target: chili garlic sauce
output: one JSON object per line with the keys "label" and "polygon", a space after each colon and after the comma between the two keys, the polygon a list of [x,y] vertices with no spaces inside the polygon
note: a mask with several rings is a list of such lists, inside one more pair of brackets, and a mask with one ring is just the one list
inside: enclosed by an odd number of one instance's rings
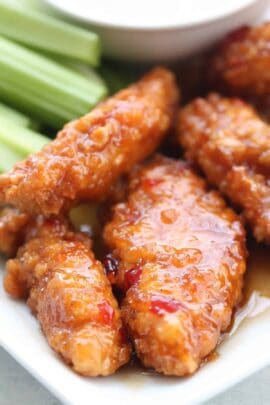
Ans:
{"label": "chili garlic sauce", "polygon": [[[262,244],[257,244],[254,240],[248,242],[248,249],[249,253],[247,271],[245,275],[245,280],[243,298],[235,313],[230,329],[222,337],[226,339],[236,333],[241,326],[243,322],[247,322],[251,319],[270,309],[270,247]],[[83,205],[72,212],[71,217],[76,227],[82,231],[88,231],[92,235],[98,227],[97,214],[97,206]],[[142,369],[136,359],[128,369],[140,368],[141,374],[155,374],[154,372]],[[207,357],[206,362],[217,360],[219,358],[218,349]],[[126,366],[120,376],[126,374]],[[143,384],[139,377],[138,385]],[[130,379],[126,377],[128,384],[130,383]],[[133,380],[132,385],[137,386]]]}

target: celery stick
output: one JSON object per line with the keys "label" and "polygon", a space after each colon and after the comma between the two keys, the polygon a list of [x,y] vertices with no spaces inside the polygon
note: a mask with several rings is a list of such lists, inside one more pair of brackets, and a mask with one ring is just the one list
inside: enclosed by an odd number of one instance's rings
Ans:
{"label": "celery stick", "polygon": [[17,111],[1,103],[0,104],[0,123],[2,119],[5,119],[10,121],[19,126],[24,127],[31,127],[32,123],[30,118],[20,112]]}
{"label": "celery stick", "polygon": [[40,75],[28,68],[24,65],[16,63],[13,59],[7,58],[0,54],[0,79],[4,81],[10,78],[16,78],[16,81],[20,82],[27,86],[28,90],[33,94],[39,95],[51,103],[56,103],[68,111],[73,111],[79,115],[89,110],[94,103],[94,98],[90,95],[88,97],[82,93],[80,94],[72,93],[72,89],[68,88],[60,83],[47,77],[44,75]]}
{"label": "celery stick", "polygon": [[67,56],[73,59],[81,60],[94,66],[99,65],[100,55],[100,43],[97,35],[85,29],[80,28],[59,20],[55,18],[23,6],[19,2],[16,4],[7,0],[0,0],[0,33],[3,35],[32,47],[48,51],[54,53]]}
{"label": "celery stick", "polygon": [[44,123],[58,128],[68,121],[83,115],[93,108],[106,94],[107,90],[103,83],[98,76],[87,79],[81,75],[49,59],[1,37],[0,38],[0,94],[1,98],[13,106],[20,109],[26,113],[39,119]]}
{"label": "celery stick", "polygon": [[61,128],[65,123],[70,121],[79,116],[77,114],[71,113],[58,106],[54,103],[48,102],[39,96],[34,95],[29,93],[28,89],[23,86],[21,82],[20,86],[18,83],[9,81],[2,81],[0,78],[0,95],[1,99],[13,106],[25,112],[26,113],[30,113],[42,122],[54,128]]}
{"label": "celery stick", "polygon": [[78,73],[92,84],[94,90],[95,85],[100,93],[100,89],[103,89],[103,95],[104,97],[108,95],[108,89],[105,81],[99,73],[94,69],[87,65],[83,63],[70,60],[62,57],[57,56],[52,58],[55,60],[60,64]]}
{"label": "celery stick", "polygon": [[11,148],[2,143],[0,143],[0,173],[6,172],[12,168],[14,164],[23,159],[23,157],[18,153]]}
{"label": "celery stick", "polygon": [[[44,0],[19,0],[21,6],[25,8],[29,8],[30,10],[34,10],[40,12],[50,15],[54,16],[56,18],[58,17],[59,19],[59,13],[56,12],[55,9],[47,5]],[[18,0],[9,0],[10,3],[18,4]]]}
{"label": "celery stick", "polygon": [[15,60],[19,63],[21,63],[37,72],[47,75],[51,78],[61,82],[75,90],[79,90],[85,94],[90,94],[99,98],[104,97],[104,85],[99,89],[94,80],[86,80],[83,76],[76,73],[72,70],[67,68],[45,56],[37,53],[4,38],[0,36],[0,54]]}
{"label": "celery stick", "polygon": [[79,63],[71,61],[67,61],[63,63],[64,65],[79,73],[87,79],[99,86],[103,86],[104,90],[104,92],[108,92],[107,91],[106,85],[104,79],[100,76],[98,72],[92,68],[82,63]]}
{"label": "celery stick", "polygon": [[[57,76],[50,75],[49,72],[41,71],[41,72],[29,63],[27,56],[29,55],[29,51],[25,49],[23,61],[17,54],[17,46],[12,43],[7,41],[0,37],[0,61],[1,65],[0,74],[5,80],[5,74],[8,78],[11,74],[13,78],[18,76],[19,81],[28,82],[34,89],[44,86],[47,93],[43,94],[44,97],[51,95],[50,91],[50,87],[54,89],[53,97],[59,95],[62,97],[64,91],[65,99],[60,101],[65,104],[69,102],[71,96],[72,103],[76,102],[83,103],[83,107],[90,105],[96,101],[96,96],[93,94],[91,84],[88,88],[88,93],[85,88],[81,90],[81,83],[78,84],[78,87],[71,85],[71,81],[67,82],[62,76],[62,80]],[[84,79],[84,85],[88,86],[89,82]],[[73,79],[75,73],[71,72],[72,77],[67,80]],[[67,70],[63,66],[61,70]],[[74,104],[71,108],[75,108]],[[30,52],[31,57],[32,52]]]}
{"label": "celery stick", "polygon": [[19,154],[24,157],[28,156],[28,155],[38,151],[46,144],[51,141],[50,139],[38,133],[26,128],[20,127],[11,123],[6,120],[0,120],[0,142],[11,148],[14,152]]}

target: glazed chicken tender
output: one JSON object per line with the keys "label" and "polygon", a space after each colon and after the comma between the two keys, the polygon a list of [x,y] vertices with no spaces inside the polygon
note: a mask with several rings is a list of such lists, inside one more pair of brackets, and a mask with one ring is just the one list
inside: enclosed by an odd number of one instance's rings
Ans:
{"label": "glazed chicken tender", "polygon": [[153,162],[137,170],[130,179],[128,200],[115,206],[112,221],[105,226],[104,235],[105,241],[112,252],[109,268],[114,269],[118,263],[115,281],[126,294],[123,306],[123,315],[128,327],[138,355],[144,365],[165,374],[181,376],[193,373],[200,365],[202,361],[217,345],[221,332],[226,330],[230,323],[233,309],[240,299],[245,269],[245,235],[242,225],[235,213],[228,208],[218,192],[207,192],[205,182],[194,173],[186,163],[160,157]]}
{"label": "glazed chicken tender", "polygon": [[119,309],[101,263],[96,260],[91,250],[91,242],[85,235],[71,231],[67,225],[57,220],[44,220],[39,218],[35,226],[28,229],[28,240],[19,250],[16,259],[7,261],[7,272],[4,282],[5,289],[13,298],[28,298],[28,304],[39,320],[43,331],[51,347],[62,356],[65,361],[73,367],[76,372],[86,376],[103,376],[111,374],[122,365],[128,362],[130,355],[130,349],[125,337]]}
{"label": "glazed chicken tender", "polygon": [[47,145],[39,152],[19,163],[7,174],[0,176],[0,200],[7,202],[26,212],[48,216],[66,210],[79,201],[99,200],[105,197],[109,192],[113,182],[120,175],[128,171],[137,162],[143,159],[155,150],[172,124],[178,101],[178,91],[173,74],[163,68],[157,68],[142,78],[139,82],[120,92],[100,105],[87,115],[67,125],[58,135],[56,139]]}
{"label": "glazed chicken tender", "polygon": [[253,108],[238,99],[224,98],[216,94],[210,94],[206,99],[198,98],[180,111],[178,126],[178,138],[180,143],[186,151],[186,157],[196,163],[203,171],[211,183],[219,187],[222,192],[237,206],[241,208],[245,217],[252,229],[257,241],[270,243],[270,128],[256,113]]}
{"label": "glazed chicken tender", "polygon": [[237,95],[240,94],[251,96],[260,97],[269,96],[270,92],[270,23],[266,23],[257,27],[244,27],[235,31],[228,35],[218,48],[210,66],[210,80],[216,84],[219,83],[225,85],[229,90]]}
{"label": "glazed chicken tender", "polygon": [[6,206],[0,208],[0,252],[8,256],[14,255],[22,242],[24,237],[24,232],[29,222],[29,216],[21,212],[15,208]]}

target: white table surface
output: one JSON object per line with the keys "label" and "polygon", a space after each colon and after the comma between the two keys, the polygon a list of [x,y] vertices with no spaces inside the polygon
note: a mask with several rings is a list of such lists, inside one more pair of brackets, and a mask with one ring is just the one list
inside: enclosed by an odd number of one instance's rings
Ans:
{"label": "white table surface", "polygon": [[[29,374],[8,355],[4,350],[0,348],[0,405],[61,405],[61,403],[54,397]],[[270,366],[221,395],[209,401],[206,405],[270,405]]]}

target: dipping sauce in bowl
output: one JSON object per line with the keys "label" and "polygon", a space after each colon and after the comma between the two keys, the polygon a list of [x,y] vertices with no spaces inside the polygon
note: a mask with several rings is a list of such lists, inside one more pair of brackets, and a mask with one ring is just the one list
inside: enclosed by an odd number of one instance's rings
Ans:
{"label": "dipping sauce in bowl", "polygon": [[228,0],[221,2],[214,0],[190,0],[186,1],[176,0],[159,1],[153,0],[142,1],[110,0],[77,0],[46,0],[51,5],[73,17],[84,21],[96,32],[100,34],[105,55],[119,59],[153,62],[175,60],[201,50],[220,38],[227,32],[251,21],[258,17],[264,10],[268,2],[267,0]]}

